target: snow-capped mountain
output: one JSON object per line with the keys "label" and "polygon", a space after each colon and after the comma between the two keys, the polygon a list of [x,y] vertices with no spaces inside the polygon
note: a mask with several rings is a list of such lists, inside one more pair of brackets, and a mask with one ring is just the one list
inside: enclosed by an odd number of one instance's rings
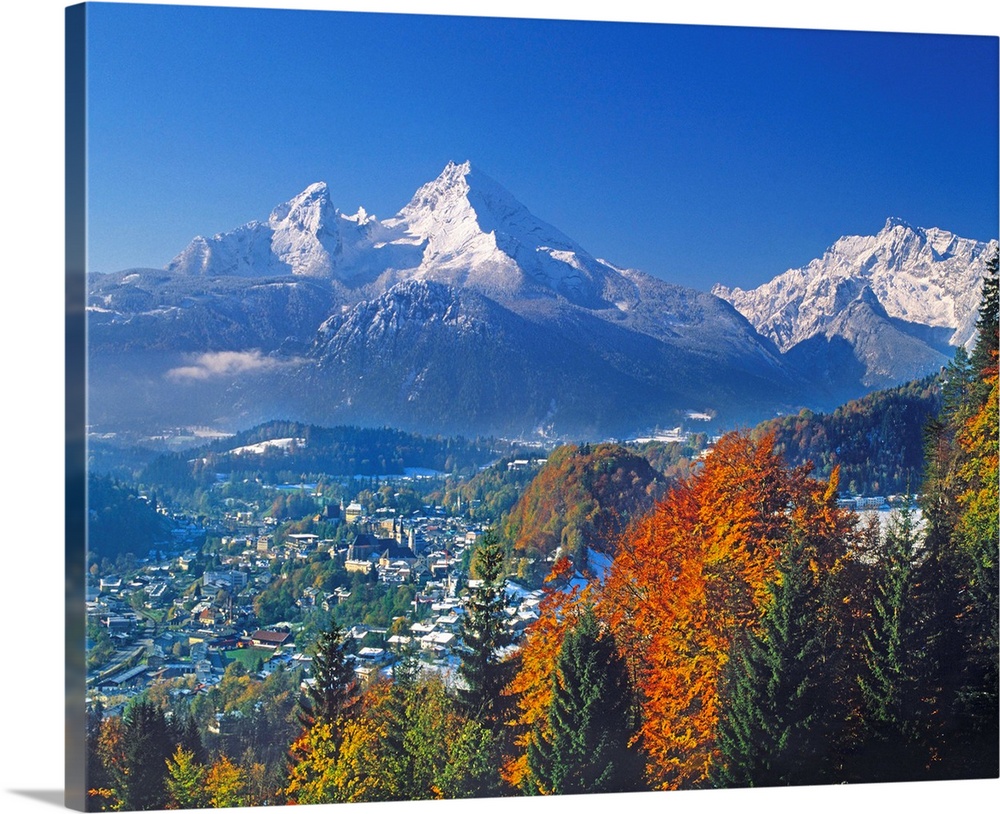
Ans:
{"label": "snow-capped mountain", "polygon": [[[724,303],[705,293],[665,283],[639,271],[621,268],[593,256],[556,228],[539,220],[498,183],[467,163],[448,163],[438,178],[422,186],[394,217],[381,221],[362,210],[351,216],[344,215],[332,205],[327,184],[317,183],[273,211],[267,223],[253,222],[210,239],[198,237],[167,266],[170,274],[217,280],[225,277],[268,278],[285,275],[328,280],[337,300],[351,305],[377,297],[399,283],[416,280],[439,283],[474,291],[529,317],[571,304],[601,317],[665,340],[683,339],[694,345],[726,343],[741,353],[760,343],[753,330]],[[774,352],[770,345],[759,350],[766,356]],[[711,324],[710,338],[700,331]]]}
{"label": "snow-capped mountain", "polygon": [[814,356],[817,347],[831,344],[850,349],[850,356],[842,355],[842,364],[852,359],[863,367],[862,382],[867,387],[890,385],[931,372],[947,362],[957,345],[968,345],[974,341],[976,320],[986,262],[998,244],[963,238],[938,228],[919,228],[890,217],[881,231],[872,236],[843,236],[822,255],[803,267],[787,271],[755,289],[747,291],[716,284],[712,292],[732,303],[763,335],[771,339],[783,353]]}
{"label": "snow-capped mountain", "polygon": [[449,163],[439,177],[421,187],[400,213],[382,222],[362,209],[354,215],[344,215],[332,204],[328,185],[316,182],[291,200],[275,208],[267,222],[253,222],[211,238],[197,237],[168,265],[168,272],[205,276],[277,276],[288,274],[327,278],[352,288],[375,284],[381,291],[402,280],[419,279],[471,288],[500,299],[557,293],[576,303],[598,304],[610,278],[616,282],[616,270],[594,258],[555,228],[537,219],[503,187],[470,165]]}
{"label": "snow-capped mountain", "polygon": [[[559,230],[535,217],[502,186],[468,163],[449,163],[437,178],[421,187],[398,213],[382,221],[362,209],[349,216],[335,208],[328,185],[317,182],[272,211],[269,217],[209,238],[197,237],[163,270],[135,269],[90,278],[88,330],[91,424],[115,426],[140,421],[148,426],[195,423],[231,429],[278,417],[319,423],[390,424],[409,431],[517,435],[539,432],[581,440],[679,425],[688,411],[716,414],[719,426],[749,423],[782,411],[830,405],[844,391],[856,396],[874,380],[908,372],[925,373],[944,358],[938,345],[963,334],[977,302],[982,246],[935,230],[917,231],[894,222],[874,238],[845,238],[812,265],[774,281],[774,291],[706,293],[675,285],[595,257]],[[909,322],[919,299],[924,323]]]}

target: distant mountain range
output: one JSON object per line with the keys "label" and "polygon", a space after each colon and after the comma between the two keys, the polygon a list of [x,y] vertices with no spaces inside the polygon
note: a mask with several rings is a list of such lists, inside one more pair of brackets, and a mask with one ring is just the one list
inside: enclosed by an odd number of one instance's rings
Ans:
{"label": "distant mountain range", "polygon": [[986,262],[998,244],[962,238],[941,229],[915,227],[891,217],[876,236],[843,236],[821,256],[802,268],[789,270],[750,292],[716,285],[712,292],[732,303],[763,336],[769,337],[788,358],[830,372],[830,378],[855,374],[865,388],[883,388],[925,375],[947,363],[958,345],[972,346]]}
{"label": "distant mountain range", "polygon": [[450,164],[394,217],[381,221],[362,210],[347,216],[333,205],[326,184],[314,184],[260,221],[209,238],[197,237],[164,269],[135,269],[90,277],[88,306],[89,422],[97,430],[146,432],[191,424],[233,431],[274,418],[324,424],[387,425],[422,433],[587,439],[618,437],[682,423],[689,412],[713,414],[716,426],[747,424],[804,406],[823,408],[873,388],[938,369],[952,344],[970,339],[987,245],[893,221],[875,238],[845,238],[806,268],[775,278],[775,290],[698,292],[596,258],[558,230],[540,221],[500,185],[467,163]]}

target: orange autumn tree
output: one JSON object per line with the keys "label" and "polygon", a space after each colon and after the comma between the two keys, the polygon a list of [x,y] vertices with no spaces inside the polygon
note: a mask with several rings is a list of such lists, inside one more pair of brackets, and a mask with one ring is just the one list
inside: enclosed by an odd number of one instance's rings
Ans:
{"label": "orange autumn tree", "polygon": [[743,433],[732,433],[721,438],[696,474],[678,483],[651,513],[630,528],[622,537],[598,605],[624,651],[630,656],[643,700],[642,740],[647,753],[650,784],[658,789],[691,788],[704,783],[716,752],[715,735],[719,717],[719,682],[732,642],[739,630],[756,630],[771,594],[767,586],[777,578],[777,555],[795,531],[806,536],[813,572],[830,572],[838,563],[852,532],[850,516],[835,507],[836,473],[828,484],[808,477],[809,466],[788,469],[774,450],[773,435],[756,440]]}

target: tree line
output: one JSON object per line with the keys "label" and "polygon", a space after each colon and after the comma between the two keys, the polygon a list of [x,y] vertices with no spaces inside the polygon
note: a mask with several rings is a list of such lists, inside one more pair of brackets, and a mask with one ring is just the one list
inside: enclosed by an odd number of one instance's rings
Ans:
{"label": "tree line", "polygon": [[[827,414],[803,410],[799,414],[765,421],[753,429],[756,436],[774,433],[776,450],[792,465],[812,461],[815,476],[828,479],[837,467],[841,490],[854,495],[897,495],[919,493],[924,473],[923,429],[942,409],[941,386],[943,375],[939,373],[851,401]],[[957,348],[957,359],[965,358],[964,348]]]}

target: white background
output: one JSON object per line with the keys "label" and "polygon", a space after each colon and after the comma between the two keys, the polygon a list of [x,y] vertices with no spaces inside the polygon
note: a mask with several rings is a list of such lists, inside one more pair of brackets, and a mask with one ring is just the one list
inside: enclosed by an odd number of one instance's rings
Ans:
{"label": "white background", "polygon": [[[67,2],[24,0],[6,5],[0,43],[3,124],[0,128],[0,210],[0,295],[3,365],[0,376],[2,502],[0,510],[2,628],[0,726],[5,748],[0,752],[2,812],[50,811],[62,804],[63,772],[63,330],[63,15]],[[374,0],[370,2],[273,2],[220,0],[199,5],[250,6],[687,23],[998,35],[1000,14],[990,2],[957,0],[921,4],[847,0],[795,4],[760,0],[752,3],[703,1],[678,9],[653,11],[643,0],[616,0],[612,4],[587,0],[466,0]],[[1000,781],[980,781],[757,791],[709,791],[572,798],[350,806],[351,813],[405,808],[407,812],[495,813],[512,804],[520,811],[568,812],[580,807],[628,807],[637,812],[721,812],[739,808],[805,811],[938,811],[987,805],[990,811],[1000,798]]]}

